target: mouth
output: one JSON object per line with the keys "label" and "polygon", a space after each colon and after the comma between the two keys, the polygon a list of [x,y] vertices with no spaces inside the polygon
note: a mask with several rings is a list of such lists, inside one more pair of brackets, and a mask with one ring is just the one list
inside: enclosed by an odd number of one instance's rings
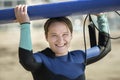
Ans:
{"label": "mouth", "polygon": [[66,44],[57,44],[54,46],[56,46],[60,48],[65,47]]}

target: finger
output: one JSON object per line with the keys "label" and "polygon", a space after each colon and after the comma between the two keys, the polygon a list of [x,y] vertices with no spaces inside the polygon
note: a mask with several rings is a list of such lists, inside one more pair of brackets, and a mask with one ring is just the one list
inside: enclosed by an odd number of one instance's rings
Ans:
{"label": "finger", "polygon": [[25,5],[24,7],[24,11],[27,15],[27,5]]}
{"label": "finger", "polygon": [[24,12],[24,8],[23,10],[24,6],[25,5],[21,5],[20,7],[20,11],[21,13]]}
{"label": "finger", "polygon": [[15,13],[19,12],[18,11],[19,5],[17,5],[14,10],[15,10]]}
{"label": "finger", "polygon": [[16,18],[17,18],[19,12],[18,11],[19,6],[17,5],[14,10]]}
{"label": "finger", "polygon": [[16,9],[18,16],[20,14],[21,10],[21,5],[18,5],[18,7]]}
{"label": "finger", "polygon": [[25,12],[25,5],[23,5],[23,12]]}

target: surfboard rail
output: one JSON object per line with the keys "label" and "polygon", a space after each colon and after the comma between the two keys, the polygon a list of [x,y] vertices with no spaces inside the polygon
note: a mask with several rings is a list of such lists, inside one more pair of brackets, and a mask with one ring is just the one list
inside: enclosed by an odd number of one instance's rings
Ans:
{"label": "surfboard rail", "polygon": [[[28,6],[28,13],[30,17],[31,20],[34,20],[48,18],[55,17],[66,16],[77,15],[90,14],[94,14],[103,12],[118,11],[120,10],[120,0],[73,0],[75,1],[60,2],[56,3],[52,3],[44,4],[36,5]],[[12,20],[15,20],[14,8],[8,8],[10,9],[6,9],[0,10],[0,24],[6,23],[10,23],[14,21]]]}

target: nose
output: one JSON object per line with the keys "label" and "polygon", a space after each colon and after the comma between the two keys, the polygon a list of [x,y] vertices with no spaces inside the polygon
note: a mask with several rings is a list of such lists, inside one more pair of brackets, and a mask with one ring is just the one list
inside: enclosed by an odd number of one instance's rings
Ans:
{"label": "nose", "polygon": [[64,43],[64,38],[61,36],[59,36],[57,40],[58,43],[60,44]]}

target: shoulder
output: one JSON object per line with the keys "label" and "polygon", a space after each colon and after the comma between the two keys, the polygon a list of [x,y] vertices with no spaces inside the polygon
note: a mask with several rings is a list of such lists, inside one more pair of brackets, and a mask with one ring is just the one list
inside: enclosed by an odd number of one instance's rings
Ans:
{"label": "shoulder", "polygon": [[34,59],[38,62],[42,62],[43,60],[44,55],[39,52],[35,52],[33,55]]}
{"label": "shoulder", "polygon": [[73,50],[75,51],[70,51],[69,53],[73,58],[81,60],[85,60],[86,58],[86,53],[85,55],[84,51],[80,50]]}
{"label": "shoulder", "polygon": [[73,51],[68,52],[70,53],[70,54],[78,56],[78,55],[85,56],[85,54],[83,50],[75,50]]}
{"label": "shoulder", "polygon": [[54,57],[54,53],[48,48],[45,49],[40,51],[35,52],[34,55],[35,56],[37,56],[43,58],[48,57],[52,57],[50,58]]}
{"label": "shoulder", "polygon": [[45,54],[43,54],[39,51],[37,52],[36,52],[32,55],[37,56],[43,56]]}

